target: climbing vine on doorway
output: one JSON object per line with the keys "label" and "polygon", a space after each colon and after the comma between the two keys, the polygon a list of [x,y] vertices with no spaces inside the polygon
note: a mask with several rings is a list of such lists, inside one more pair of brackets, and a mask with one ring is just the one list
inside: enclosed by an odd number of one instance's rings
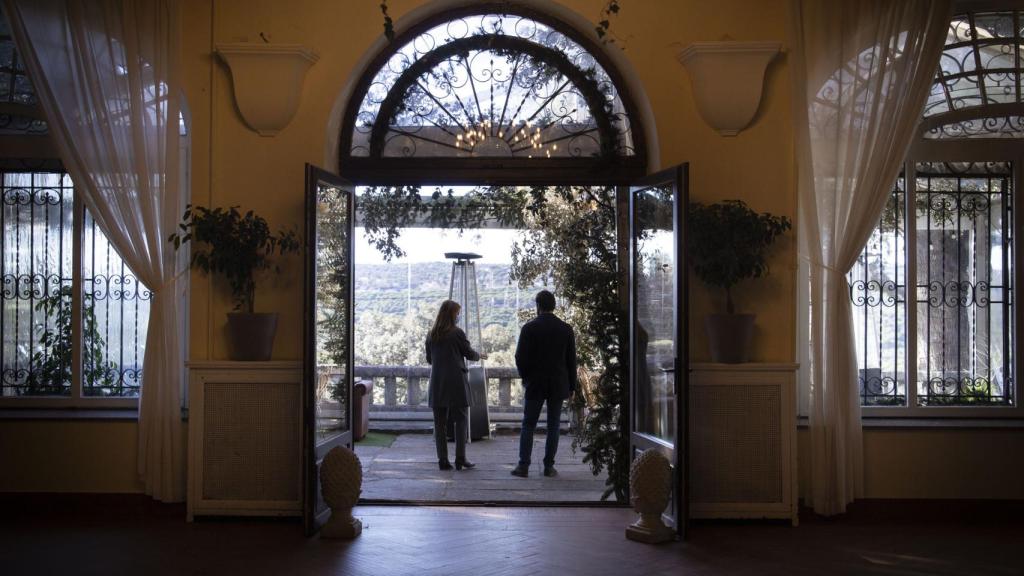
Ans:
{"label": "climbing vine on doorway", "polygon": [[388,15],[388,9],[386,0],[381,0],[379,6],[383,16],[383,26],[386,39],[390,42],[393,40],[395,35],[392,18]]}
{"label": "climbing vine on doorway", "polygon": [[455,196],[452,190],[435,189],[431,192],[414,187],[368,187],[356,200],[369,243],[387,260],[405,255],[398,243],[401,229],[416,223],[427,223],[433,227],[463,231],[491,224],[524,230],[513,248],[510,281],[528,288],[540,277],[554,285],[562,302],[569,304],[559,312],[576,329],[581,390],[569,405],[576,417],[572,428],[574,449],[580,449],[595,475],[608,471],[607,487],[602,497],[625,501],[628,495],[628,454],[623,431],[629,429],[622,409],[626,392],[623,373],[627,323],[620,303],[615,188],[558,186],[513,187],[501,186],[478,188],[464,196]]}

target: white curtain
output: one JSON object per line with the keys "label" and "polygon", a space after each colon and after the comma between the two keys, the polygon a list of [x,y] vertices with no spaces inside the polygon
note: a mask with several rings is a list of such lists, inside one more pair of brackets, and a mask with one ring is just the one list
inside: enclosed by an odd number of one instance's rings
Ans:
{"label": "white curtain", "polygon": [[827,515],[843,513],[850,501],[863,495],[864,474],[861,417],[850,299],[846,276],[877,223],[913,137],[935,74],[951,16],[950,0],[792,0],[790,30],[798,186],[800,210],[801,257],[807,259],[810,272],[810,349],[809,353],[810,397],[811,470],[810,503],[817,513]]}
{"label": "white curtain", "polygon": [[179,181],[180,15],[177,0],[5,0],[12,29],[64,162],[91,215],[132,270],[153,293],[146,343],[139,414],[138,470],[147,493],[159,500],[171,502],[184,500],[184,454],[180,402],[183,362],[178,290],[180,261],[167,240],[180,214],[182,189]]}

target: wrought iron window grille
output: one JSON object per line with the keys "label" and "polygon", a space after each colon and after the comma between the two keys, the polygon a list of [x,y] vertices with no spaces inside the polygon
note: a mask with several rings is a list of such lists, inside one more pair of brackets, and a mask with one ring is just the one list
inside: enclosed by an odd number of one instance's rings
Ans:
{"label": "wrought iron window grille", "polygon": [[79,199],[67,174],[0,172],[0,183],[3,254],[0,326],[4,341],[0,351],[0,398],[58,397],[63,398],[134,398],[139,396],[151,291],[141,284],[103,235]]}

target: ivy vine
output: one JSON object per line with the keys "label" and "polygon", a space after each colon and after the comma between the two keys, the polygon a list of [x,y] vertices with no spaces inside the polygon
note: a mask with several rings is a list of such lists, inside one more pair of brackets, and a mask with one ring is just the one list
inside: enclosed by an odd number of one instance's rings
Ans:
{"label": "ivy vine", "polygon": [[379,6],[383,16],[383,22],[384,34],[389,43],[394,40],[395,35],[392,18],[388,14],[387,0],[382,0]]}
{"label": "ivy vine", "polygon": [[610,32],[610,20],[613,16],[618,15],[620,8],[618,0],[608,0],[601,12],[600,12],[598,24],[595,28],[595,31],[602,44],[615,44],[615,39]]}

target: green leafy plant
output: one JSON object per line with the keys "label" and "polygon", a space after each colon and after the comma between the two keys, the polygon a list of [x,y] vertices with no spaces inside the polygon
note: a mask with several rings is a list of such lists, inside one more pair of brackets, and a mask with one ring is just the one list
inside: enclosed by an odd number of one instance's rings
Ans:
{"label": "green leafy plant", "polygon": [[389,42],[393,41],[395,35],[392,18],[388,15],[388,9],[386,0],[382,0],[379,6],[383,16],[383,25],[385,37]]}
{"label": "green leafy plant", "polygon": [[[71,303],[72,289],[69,285],[63,287],[39,299],[35,306],[35,311],[44,315],[48,324],[38,339],[38,346],[32,354],[31,361],[32,368],[26,383],[26,394],[58,394],[71,382],[73,361],[72,308]],[[114,388],[116,384],[115,377],[117,366],[106,358],[106,344],[100,333],[95,311],[95,301],[92,293],[84,292],[82,300],[82,329],[85,336],[83,340],[85,344],[83,370],[83,383],[92,389],[103,390]]]}
{"label": "green leafy plant", "polygon": [[191,259],[191,266],[209,274],[223,274],[230,284],[235,310],[254,311],[255,286],[254,273],[271,268],[271,256],[298,252],[300,243],[294,231],[279,231],[274,235],[265,219],[256,215],[250,210],[243,215],[235,205],[227,209],[218,207],[213,209],[189,205],[184,212],[178,231],[170,235],[168,239],[176,249],[191,241],[195,243]]}
{"label": "green leafy plant", "polygon": [[741,200],[728,200],[712,204],[690,203],[688,222],[690,264],[698,277],[707,285],[724,290],[726,295],[726,310],[729,315],[735,312],[731,291],[733,286],[745,279],[762,277],[768,274],[767,252],[778,236],[791,229],[791,222],[787,217],[755,212]]}
{"label": "green leafy plant", "polygon": [[608,0],[600,14],[600,19],[595,29],[596,34],[603,44],[610,44],[616,42],[610,33],[610,18],[619,13],[620,9],[618,0]]}

